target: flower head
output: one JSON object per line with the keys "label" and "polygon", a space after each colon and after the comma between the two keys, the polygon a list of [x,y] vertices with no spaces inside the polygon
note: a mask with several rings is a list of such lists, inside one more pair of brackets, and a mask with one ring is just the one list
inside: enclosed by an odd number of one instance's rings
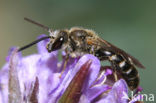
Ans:
{"label": "flower head", "polygon": [[[3,67],[0,72],[0,103],[29,103],[96,103],[127,103],[127,99],[123,99],[123,93],[128,94],[128,89],[127,85],[125,81],[121,79],[116,82],[112,80],[111,76],[113,76],[113,71],[108,67],[103,70],[97,57],[90,54],[87,54],[79,58],[71,58],[70,57],[65,69],[60,79],[61,72],[64,67],[65,60],[64,57],[64,53],[62,56],[62,60],[59,62],[57,50],[51,53],[48,53],[45,47],[46,43],[47,45],[48,40],[44,40],[37,44],[38,49],[38,53],[34,54],[24,57],[19,53],[17,52],[17,48],[12,48],[8,55],[6,59],[6,63]],[[39,38],[43,36],[42,34]]]}

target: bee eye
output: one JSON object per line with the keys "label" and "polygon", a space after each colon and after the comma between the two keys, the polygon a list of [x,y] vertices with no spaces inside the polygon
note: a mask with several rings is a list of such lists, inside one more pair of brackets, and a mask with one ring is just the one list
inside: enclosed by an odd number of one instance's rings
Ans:
{"label": "bee eye", "polygon": [[62,36],[58,38],[52,43],[52,42],[48,44],[48,48],[47,46],[48,52],[56,51],[55,50],[61,49],[62,46],[64,42],[64,38]]}
{"label": "bee eye", "polygon": [[[64,44],[68,42],[68,36],[67,32],[63,31],[60,31],[58,37],[57,38],[52,40],[52,42],[50,42],[47,44],[47,48],[48,52],[50,52],[61,49],[63,44]],[[54,40],[54,41],[53,42],[53,40]]]}

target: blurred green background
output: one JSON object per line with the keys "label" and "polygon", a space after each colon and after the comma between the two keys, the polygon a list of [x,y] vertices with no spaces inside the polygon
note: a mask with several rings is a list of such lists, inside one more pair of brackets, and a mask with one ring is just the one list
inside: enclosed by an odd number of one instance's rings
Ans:
{"label": "blurred green background", "polygon": [[[138,69],[140,74],[141,80],[141,85],[144,89],[144,93],[150,94],[156,94],[156,61],[155,63],[156,55],[156,1],[154,0],[107,0],[103,1],[97,0],[68,0],[64,1],[58,0],[20,0],[18,1],[0,0],[0,67],[2,67],[5,62],[5,58],[7,55],[9,48],[13,46],[22,46],[29,43],[34,40],[35,40],[37,36],[44,33],[49,34],[37,26],[36,26],[23,20],[24,17],[28,17],[32,19],[48,26],[54,29],[58,29],[69,28],[75,26],[79,26],[95,30],[102,38],[116,45],[137,58],[145,65],[146,69]],[[28,55],[36,52],[36,46],[23,51],[23,55]]]}

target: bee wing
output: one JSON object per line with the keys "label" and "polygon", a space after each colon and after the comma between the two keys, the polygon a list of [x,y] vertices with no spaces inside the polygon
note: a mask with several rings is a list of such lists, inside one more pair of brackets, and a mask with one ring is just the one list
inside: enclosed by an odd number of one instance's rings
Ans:
{"label": "bee wing", "polygon": [[107,49],[105,50],[110,50],[115,52],[118,53],[122,54],[126,60],[131,62],[135,65],[140,68],[145,68],[138,60],[129,54],[117,47],[107,41],[102,39],[98,37],[97,39],[91,40],[89,41],[91,41],[93,45],[97,45],[97,44],[101,46],[101,47]]}
{"label": "bee wing", "polygon": [[118,53],[120,53],[124,56],[126,60],[130,61],[138,67],[141,68],[146,68],[138,61],[140,60],[138,60],[134,57],[127,53],[121,49],[115,46],[107,41],[100,38],[99,39],[100,41],[106,45],[103,46],[108,46],[105,48],[107,48]]}

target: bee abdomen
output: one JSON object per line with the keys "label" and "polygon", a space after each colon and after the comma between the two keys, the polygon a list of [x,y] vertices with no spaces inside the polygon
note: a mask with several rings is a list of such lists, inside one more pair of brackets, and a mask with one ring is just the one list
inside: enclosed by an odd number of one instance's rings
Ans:
{"label": "bee abdomen", "polygon": [[125,78],[123,77],[125,80],[128,86],[131,90],[133,90],[137,88],[139,84],[139,80],[140,81],[138,76],[136,76],[132,78]]}
{"label": "bee abdomen", "polygon": [[96,52],[96,56],[101,60],[105,60],[106,58],[109,59],[109,60],[115,68],[114,68],[115,70],[120,72],[120,73],[123,78],[127,83],[130,89],[132,90],[136,89],[139,83],[139,79],[138,72],[135,67],[120,54],[116,54],[116,53],[109,51],[99,50]]}
{"label": "bee abdomen", "polygon": [[111,62],[114,62],[112,63],[117,66],[114,66],[118,68],[114,68],[118,70],[116,71],[120,71],[121,74],[123,78],[124,78],[128,85],[131,90],[132,90],[136,89],[139,84],[139,79],[138,72],[134,66],[127,61],[125,61],[127,60],[123,58],[122,55],[118,54],[117,54],[110,56],[109,59]]}
{"label": "bee abdomen", "polygon": [[124,78],[128,85],[131,90],[133,90],[137,88],[139,84],[139,76],[138,72],[134,66],[129,64],[125,61],[125,65],[123,67],[119,67],[121,68],[121,74],[123,78]]}

